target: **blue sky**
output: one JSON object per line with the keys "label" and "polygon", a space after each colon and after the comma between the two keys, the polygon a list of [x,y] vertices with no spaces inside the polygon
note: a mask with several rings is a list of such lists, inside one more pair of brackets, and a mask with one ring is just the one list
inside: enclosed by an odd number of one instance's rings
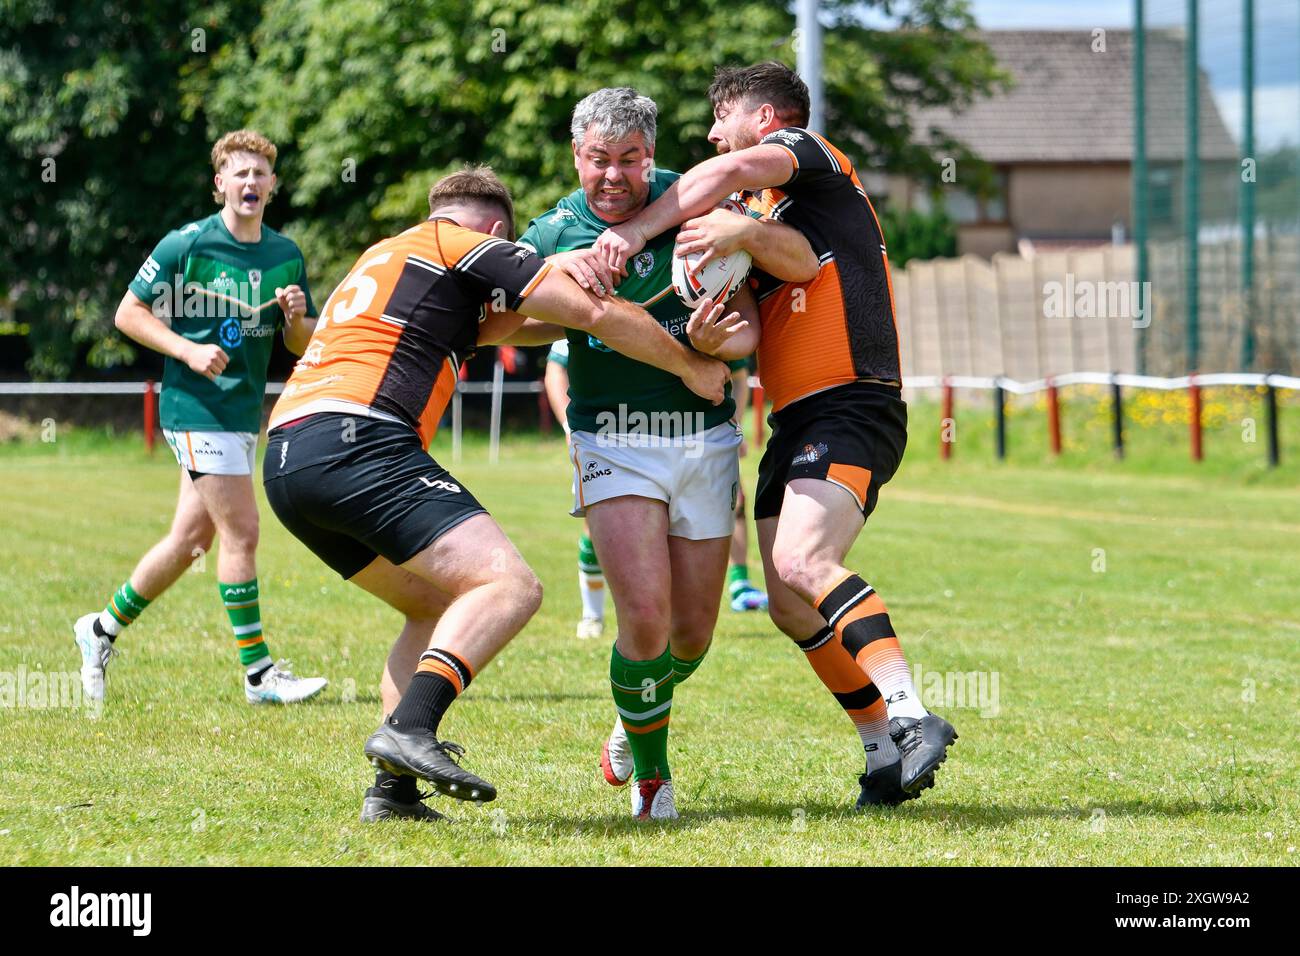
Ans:
{"label": "blue sky", "polygon": [[[1300,144],[1300,3],[1295,0],[1255,0],[1256,32],[1256,134],[1258,147],[1265,149],[1287,142]],[[1134,0],[970,0],[978,24],[985,29],[1059,29],[1132,28]],[[1200,60],[1206,71],[1219,109],[1234,136],[1240,138],[1242,109],[1241,0],[1200,0]],[[1186,0],[1146,0],[1147,19],[1150,26],[1179,26],[1185,17]],[[868,11],[866,19],[880,23],[879,13]]]}

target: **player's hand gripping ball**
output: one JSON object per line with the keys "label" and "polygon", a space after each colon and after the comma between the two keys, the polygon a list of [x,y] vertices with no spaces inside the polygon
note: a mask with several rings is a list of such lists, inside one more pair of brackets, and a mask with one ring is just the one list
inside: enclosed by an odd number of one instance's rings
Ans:
{"label": "player's hand gripping ball", "polygon": [[[710,258],[702,267],[695,271],[702,254],[693,252],[683,256],[674,256],[672,264],[672,280],[675,292],[684,304],[693,309],[706,297],[718,302],[726,302],[739,288],[748,276],[752,265],[752,257],[745,250],[737,250],[727,255]],[[719,203],[718,208],[725,209],[739,215],[747,215],[739,203],[729,199]]]}

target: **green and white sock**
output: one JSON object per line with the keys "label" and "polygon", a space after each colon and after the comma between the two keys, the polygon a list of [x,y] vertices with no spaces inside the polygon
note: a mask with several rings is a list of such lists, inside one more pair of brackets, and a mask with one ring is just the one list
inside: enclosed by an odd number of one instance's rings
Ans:
{"label": "green and white sock", "polygon": [[217,583],[239,649],[240,661],[250,674],[264,669],[270,658],[270,652],[264,640],[260,615],[258,582],[256,578],[246,582],[234,584]]}
{"label": "green and white sock", "polygon": [[113,594],[98,620],[99,629],[111,639],[119,635],[122,629],[132,624],[152,601],[138,594],[127,580]]}
{"label": "green and white sock", "polygon": [[652,661],[631,661],[623,657],[616,648],[612,651],[610,672],[611,688],[615,705],[627,733],[634,763],[634,779],[640,781],[658,776],[666,780],[671,779],[667,753],[670,715],[674,682],[672,655],[668,650]]}
{"label": "green and white sock", "polygon": [[709,649],[707,646],[702,654],[693,659],[683,659],[674,654],[672,660],[674,679],[674,686],[679,685],[688,679],[698,668],[707,654]]}
{"label": "green and white sock", "polygon": [[736,564],[729,567],[727,577],[727,586],[728,596],[733,599],[741,592],[753,589],[753,584],[749,581],[747,565],[743,564]]}

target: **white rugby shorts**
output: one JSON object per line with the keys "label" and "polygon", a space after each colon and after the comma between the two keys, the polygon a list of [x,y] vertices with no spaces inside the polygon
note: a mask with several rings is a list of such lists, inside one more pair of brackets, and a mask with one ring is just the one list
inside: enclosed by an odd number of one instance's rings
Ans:
{"label": "white rugby shorts", "polygon": [[645,435],[598,434],[580,431],[571,434],[570,454],[574,469],[574,516],[583,517],[587,507],[604,500],[631,495],[662,501],[668,506],[670,536],[700,540],[731,536],[734,528],[734,513],[739,487],[739,446],[743,437],[734,423],[728,422],[695,434],[665,440]]}
{"label": "white rugby shorts", "polygon": [[163,429],[164,437],[173,451],[181,467],[198,474],[232,475],[252,475],[258,438],[254,433],[234,432],[176,431]]}

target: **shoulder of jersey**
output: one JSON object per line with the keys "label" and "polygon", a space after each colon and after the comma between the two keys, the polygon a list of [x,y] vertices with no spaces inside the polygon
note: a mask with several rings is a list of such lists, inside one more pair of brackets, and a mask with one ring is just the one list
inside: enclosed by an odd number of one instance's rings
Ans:
{"label": "shoulder of jersey", "polygon": [[265,239],[277,244],[284,244],[292,247],[296,250],[298,248],[296,242],[278,230],[264,224],[263,228],[265,231]]}
{"label": "shoulder of jersey", "polygon": [[530,242],[519,242],[518,244],[540,255],[550,254],[558,243],[559,237],[565,228],[578,222],[579,218],[577,213],[564,205],[559,204],[532,220],[529,225],[529,229],[536,227],[537,248]]}
{"label": "shoulder of jersey", "polygon": [[178,237],[182,244],[182,254],[187,255],[200,238],[216,229],[216,217],[220,213],[187,223],[171,232]]}
{"label": "shoulder of jersey", "polygon": [[810,134],[806,129],[797,127],[786,127],[774,131],[764,136],[762,142],[767,143],[780,143],[789,146],[793,146],[808,138]]}
{"label": "shoulder of jersey", "polygon": [[220,213],[189,222],[173,231],[184,240],[193,241],[203,234],[212,231],[216,228],[216,217]]}

